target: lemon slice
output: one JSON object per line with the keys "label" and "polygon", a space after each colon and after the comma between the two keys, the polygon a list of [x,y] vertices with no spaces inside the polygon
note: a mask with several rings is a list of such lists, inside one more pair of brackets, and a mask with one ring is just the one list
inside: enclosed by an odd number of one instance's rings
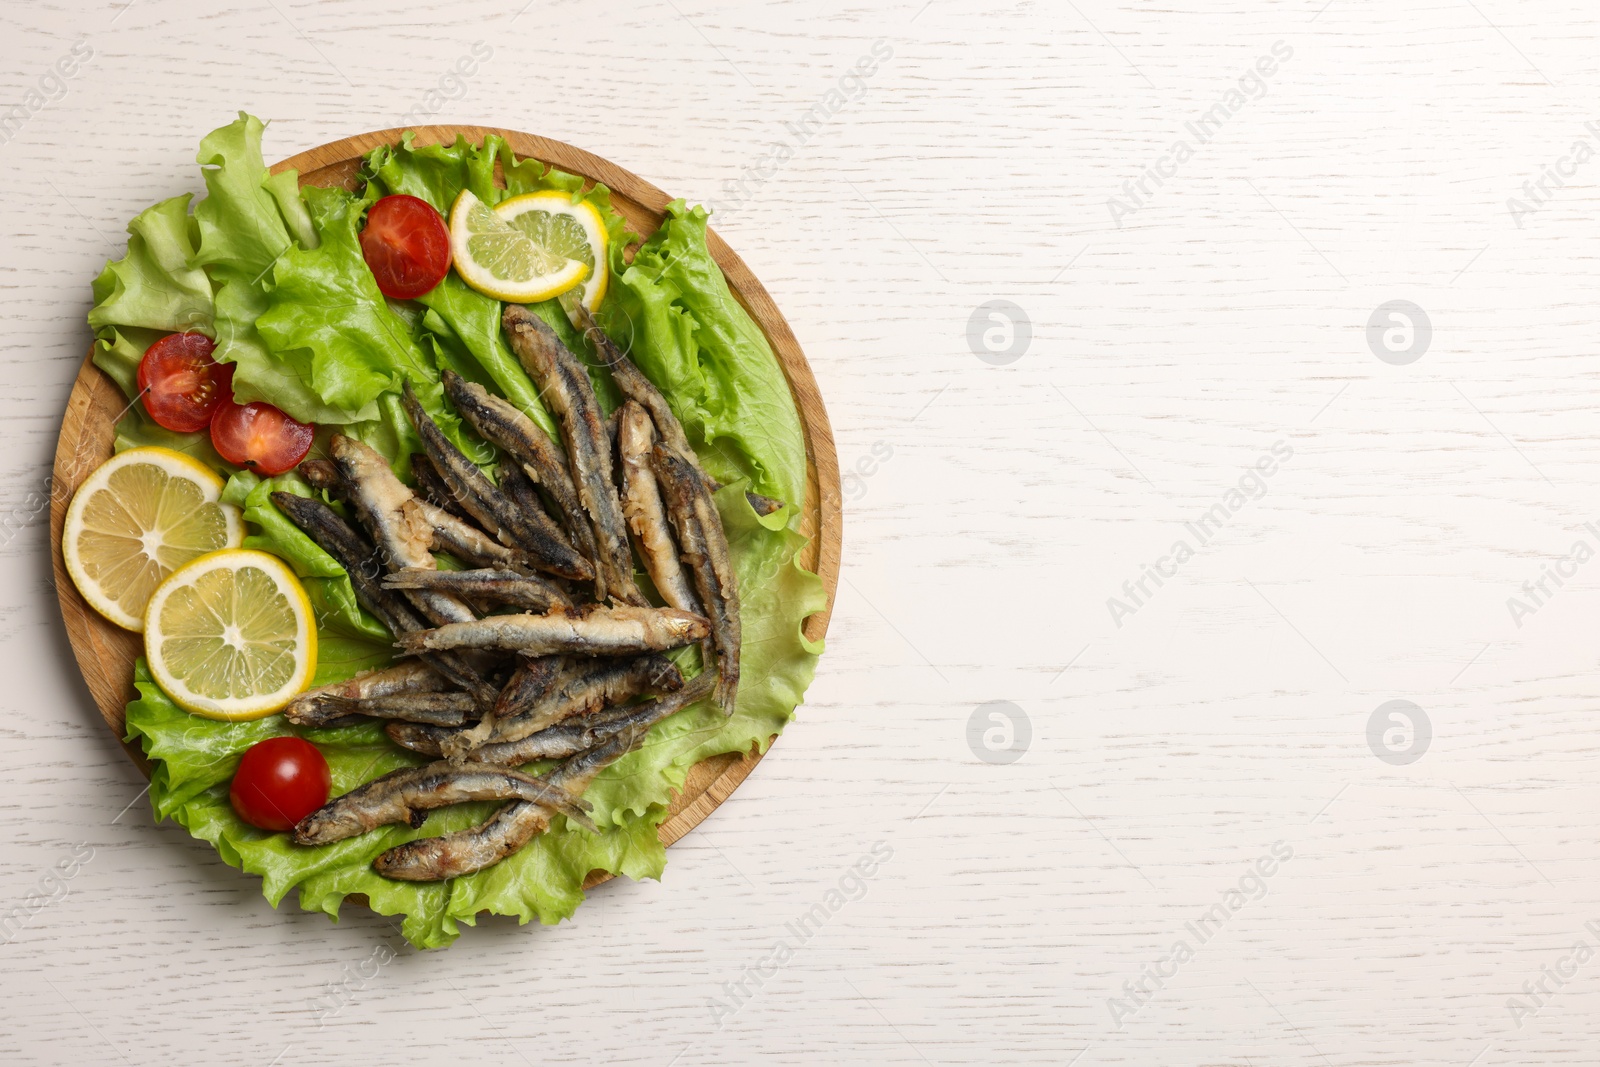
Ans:
{"label": "lemon slice", "polygon": [[568,194],[558,191],[543,191],[512,197],[495,206],[493,213],[524,233],[538,246],[553,254],[584,263],[590,272],[578,285],[561,295],[563,305],[575,299],[593,312],[605,295],[608,281],[607,256],[608,240],[604,220],[597,208],[587,201],[573,203]]}
{"label": "lemon slice", "polygon": [[280,709],[309,685],[316,668],[317,644],[313,611],[302,585],[284,562],[266,552],[227,548],[195,559],[170,575],[151,596],[145,618],[145,652],[152,678],[179,706],[199,716],[230,721],[257,719]]}
{"label": "lemon slice", "polygon": [[578,285],[589,271],[587,264],[543,248],[526,233],[496,215],[469,190],[463,188],[451,210],[449,223],[452,260],[462,279],[474,289],[501,300],[519,303],[532,303],[560,295]]}
{"label": "lemon slice", "polygon": [[79,488],[65,515],[62,549],[65,567],[83,597],[95,610],[117,625],[136,632],[142,630],[145,607],[157,585],[177,568],[202,554],[242,544],[244,532],[239,509],[218,502],[225,483],[209,468],[193,458],[170,449],[151,446],[122,451],[92,472]]}

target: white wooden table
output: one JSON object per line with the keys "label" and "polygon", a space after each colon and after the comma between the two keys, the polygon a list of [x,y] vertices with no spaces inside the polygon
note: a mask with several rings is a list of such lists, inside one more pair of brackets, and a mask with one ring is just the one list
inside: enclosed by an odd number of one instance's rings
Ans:
{"label": "white wooden table", "polygon": [[[1600,532],[1600,227],[1598,14],[1583,0],[975,3],[530,2],[57,3],[0,8],[0,105],[24,107],[4,129],[0,270],[0,678],[0,912],[20,906],[62,860],[75,873],[0,951],[0,1060],[7,1064],[966,1063],[1265,1065],[1592,1065],[1600,1056],[1600,719]],[[340,923],[264,904],[257,887],[171,824],[153,826],[137,773],[106,733],[75,674],[49,583],[43,490],[65,393],[88,341],[89,284],[138,208],[198,185],[196,141],[242,108],[269,119],[268,157],[419,117],[521,128],[582,145],[687,198],[721,202],[720,229],[778,299],[814,364],[848,471],[845,566],[827,654],[799,719],[734,798],[672,851],[663,883],[611,883],[556,929],[487,923],[439,954],[404,951],[387,922],[356,911]],[[1399,299],[1426,311],[1429,339],[1398,318],[1367,334],[1376,308]],[[1012,301],[1032,333],[979,316],[989,300]],[[459,83],[448,71],[479,42],[493,55]],[[881,863],[859,884],[848,871],[876,846]]]}

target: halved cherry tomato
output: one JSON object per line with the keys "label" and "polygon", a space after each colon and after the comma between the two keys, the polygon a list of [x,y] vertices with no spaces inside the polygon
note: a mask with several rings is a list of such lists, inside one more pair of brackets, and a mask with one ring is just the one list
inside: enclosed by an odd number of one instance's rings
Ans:
{"label": "halved cherry tomato", "polygon": [[282,736],[258,742],[244,753],[230,789],[230,800],[235,811],[244,821],[261,829],[278,832],[291,830],[300,820],[326,803],[331,789],[331,775],[325,758],[316,746],[298,737]]}
{"label": "halved cherry tomato", "polygon": [[364,257],[380,289],[386,296],[397,299],[412,299],[427,293],[441,282],[449,270],[450,260],[449,232],[440,213],[424,200],[408,195],[390,195],[380,199],[369,209],[360,241]]}
{"label": "halved cherry tomato", "polygon": [[227,461],[265,475],[277,475],[292,469],[304,459],[314,441],[315,425],[299,423],[274,406],[260,401],[239,405],[229,397],[218,404],[210,425],[211,440],[218,453]]}
{"label": "halved cherry tomato", "polygon": [[231,396],[232,364],[219,364],[211,358],[216,346],[211,339],[196,331],[163,336],[147,349],[138,367],[137,382],[145,409],[158,425],[177,432],[196,432],[206,428],[220,400]]}

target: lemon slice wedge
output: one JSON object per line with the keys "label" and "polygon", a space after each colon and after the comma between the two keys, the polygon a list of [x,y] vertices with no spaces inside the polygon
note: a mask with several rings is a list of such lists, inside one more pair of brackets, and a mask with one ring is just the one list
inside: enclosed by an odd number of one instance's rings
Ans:
{"label": "lemon slice wedge", "polygon": [[572,202],[569,194],[558,191],[542,191],[512,197],[494,206],[493,213],[525,234],[538,246],[553,254],[581,262],[588,268],[588,275],[577,285],[560,296],[564,306],[569,301],[580,301],[590,311],[595,310],[605,295],[609,276],[607,265],[608,236],[600,210],[587,201]]}
{"label": "lemon slice wedge", "polygon": [[152,678],[180,707],[202,717],[232,721],[261,718],[282,708],[309,685],[316,668],[317,644],[314,614],[302,585],[286,564],[275,556],[255,550],[225,549],[195,559],[171,574],[151,596],[145,618],[145,652]]}
{"label": "lemon slice wedge", "polygon": [[578,285],[590,271],[585,263],[542,247],[523,231],[496,215],[469,190],[463,188],[451,210],[449,221],[452,260],[460,276],[470,287],[501,300],[518,303],[531,303],[558,296]]}
{"label": "lemon slice wedge", "polygon": [[96,611],[121,628],[142,631],[145,607],[156,587],[177,568],[200,555],[241,544],[245,533],[238,509],[218,502],[225,483],[208,467],[191,457],[170,449],[152,446],[122,451],[91,473],[78,489],[65,514],[62,549],[65,567],[83,597]]}

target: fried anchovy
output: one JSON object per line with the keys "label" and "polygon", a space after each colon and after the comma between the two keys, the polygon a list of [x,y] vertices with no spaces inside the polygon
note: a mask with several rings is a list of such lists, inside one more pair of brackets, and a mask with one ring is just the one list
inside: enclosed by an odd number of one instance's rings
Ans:
{"label": "fried anchovy", "polygon": [[562,523],[577,549],[592,562],[595,558],[593,531],[571,478],[565,454],[546,432],[512,404],[446,368],[441,374],[444,386],[458,412],[480,435],[506,452],[522,465],[526,473],[545,490],[559,512]]}
{"label": "fried anchovy", "polygon": [[427,456],[422,453],[413,453],[411,457],[412,476],[417,484],[418,494],[429,503],[442,509],[460,519],[471,521],[472,517],[461,504]]}
{"label": "fried anchovy", "polygon": [[528,554],[530,562],[559,576],[582,580],[592,577],[592,566],[572,546],[542,511],[532,514],[525,513],[503,492],[491,483],[478,467],[450,442],[424,409],[407,382],[401,398],[434,467],[464,509],[508,547],[519,548]]}
{"label": "fried anchovy", "polygon": [[583,610],[556,610],[544,615],[525,614],[501,615],[399,635],[398,645],[408,652],[462,648],[495,649],[533,655],[572,653],[591,655],[625,655],[664,650],[688,644],[706,636],[710,631],[706,618],[670,608],[644,608],[625,605],[610,607],[595,605]]}
{"label": "fried anchovy", "polygon": [[[587,715],[573,717],[516,741],[484,744],[471,752],[474,762],[507,766],[520,766],[539,759],[563,758],[590,748],[619,734],[636,728],[643,729],[712,694],[716,681],[716,672],[708,670],[685,683],[674,693],[640,704],[608,707]],[[437,756],[454,731],[423,725],[394,722],[385,726],[389,737],[401,746],[425,755]]]}
{"label": "fried anchovy", "polygon": [[[573,310],[574,323],[594,346],[599,358],[607,367],[621,392],[648,411],[662,439],[669,448],[686,457],[713,494],[723,486],[702,469],[682,427],[665,397],[597,323],[588,309],[579,304]],[[763,517],[772,514],[784,506],[784,502],[753,492],[746,492],[746,498],[755,512]]]}
{"label": "fried anchovy", "polygon": [[494,708],[496,720],[520,715],[555,692],[578,668],[578,662],[566,656],[553,655],[541,657],[522,658],[503,688]]}
{"label": "fried anchovy", "polygon": [[307,725],[321,716],[320,703],[326,698],[362,699],[408,693],[436,692],[445,688],[446,680],[424,662],[412,660],[388,668],[363,672],[349,679],[309,690],[295,697],[283,711],[287,720],[298,725]]}
{"label": "fried anchovy", "polygon": [[552,584],[542,579],[510,570],[487,568],[474,570],[454,571],[419,569],[404,569],[383,579],[383,587],[391,589],[432,589],[458,596],[510,605],[537,611],[570,606],[568,598]]}
{"label": "fried anchovy", "polygon": [[[348,502],[373,536],[386,571],[410,567],[433,568],[437,565],[430,552],[434,533],[414,509],[403,506],[415,496],[400,482],[384,458],[365,444],[342,434],[335,434],[330,444],[330,452],[348,489]],[[437,622],[459,622],[476,617],[464,603],[445,594],[421,590],[411,592],[408,597],[424,615]]]}
{"label": "fried anchovy", "polygon": [[[273,502],[282,511],[345,570],[358,601],[395,635],[423,629],[427,624],[404,598],[379,584],[382,569],[373,546],[357,531],[321,501],[284,492],[275,492],[270,495]],[[487,687],[475,669],[454,653],[422,655],[423,662],[457,685],[473,693],[481,706],[493,699],[493,690]]]}
{"label": "fried anchovy", "polygon": [[296,469],[312,487],[341,497],[345,495],[346,488],[336,465],[327,459],[306,459]]}
{"label": "fried anchovy", "polygon": [[[372,864],[380,875],[399,880],[438,881],[484,869],[511,855],[548,828],[552,817],[548,809],[527,801],[517,801],[503,807],[485,823],[472,829],[408,842],[380,854]],[[600,772],[643,740],[645,730],[625,731],[596,747],[573,757],[538,779],[574,795],[581,795]]]}
{"label": "fried anchovy", "polygon": [[492,737],[502,716],[510,716],[520,711],[525,704],[540,697],[563,678],[572,665],[565,656],[551,656],[523,660],[514,670],[502,689],[493,707],[486,712],[477,724],[463,729],[449,730],[428,738],[432,753],[457,762],[468,759],[476,748]]}
{"label": "fried anchovy", "polygon": [[682,689],[683,676],[672,662],[658,655],[647,655],[624,660],[587,661],[573,672],[546,698],[531,702],[512,714],[500,714],[487,739],[488,744],[517,741],[568,719],[589,714],[645,694],[662,695]]}
{"label": "fried anchovy", "polygon": [[463,692],[426,692],[422,693],[401,693],[363,698],[352,698],[334,695],[322,697],[310,712],[303,707],[293,714],[285,713],[290,722],[307,727],[324,727],[358,722],[363,717],[395,720],[447,727],[464,727],[476,720],[476,703],[470,694]]}
{"label": "fried anchovy", "polygon": [[416,768],[404,768],[382,776],[332,800],[300,821],[294,829],[293,841],[300,845],[321,845],[344,840],[385,825],[404,823],[420,829],[430,810],[460,803],[490,800],[511,800],[531,804],[547,812],[558,811],[592,832],[599,832],[586,813],[593,807],[554,783],[504,768],[470,764],[436,763]]}
{"label": "fried anchovy", "polygon": [[592,525],[599,562],[595,579],[597,600],[604,601],[608,596],[639,606],[647,603],[632,579],[633,562],[626,527],[612,477],[612,463],[600,410],[585,368],[541,319],[522,305],[509,304],[502,318],[512,349],[531,376],[541,385],[545,398],[559,420],[578,495]]}
{"label": "fried anchovy", "polygon": [[651,462],[655,434],[647,409],[630,398],[619,411],[618,453],[622,471],[622,502],[625,515],[639,545],[646,570],[665,601],[671,606],[681,610],[699,613],[701,608],[679,556]]}
{"label": "fried anchovy", "polygon": [[533,482],[519,463],[507,461],[497,465],[496,472],[499,488],[514,504],[522,517],[539,536],[547,537],[571,550],[574,556],[582,561],[586,575],[593,575],[593,563],[577,553],[562,527],[547,513]]}
{"label": "fried anchovy", "polygon": [[734,711],[740,671],[741,622],[737,583],[729,548],[716,506],[704,481],[699,477],[688,460],[659,445],[652,451],[652,467],[666,496],[668,512],[711,625],[711,636],[715,649],[718,674],[718,700],[728,716]]}
{"label": "fried anchovy", "polygon": [[435,550],[448,552],[463,561],[478,567],[498,567],[510,569],[523,566],[521,553],[505,546],[447,511],[420,497],[414,497],[403,506],[411,520],[427,527],[431,532],[431,547]]}
{"label": "fried anchovy", "polygon": [[[745,495],[748,502],[758,516],[765,517],[775,513],[785,506],[785,502],[748,490]],[[715,492],[721,485],[712,485],[710,491]]]}
{"label": "fried anchovy", "polygon": [[371,543],[320,500],[280,491],[270,494],[271,501],[344,569],[361,604],[396,634],[423,628],[426,624],[402,597],[382,588],[379,581],[382,569]]}

